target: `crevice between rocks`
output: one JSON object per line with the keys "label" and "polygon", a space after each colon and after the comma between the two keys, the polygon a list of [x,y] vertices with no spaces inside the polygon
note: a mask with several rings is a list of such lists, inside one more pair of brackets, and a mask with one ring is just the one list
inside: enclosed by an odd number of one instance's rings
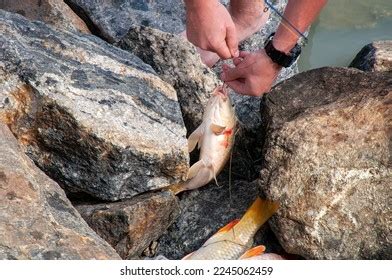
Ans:
{"label": "crevice between rocks", "polygon": [[[68,0],[64,0],[64,3],[84,22],[91,33],[91,34],[96,36],[106,41],[108,41],[106,39],[97,25],[91,20],[86,12],[78,5]],[[112,43],[114,42],[109,42]]]}

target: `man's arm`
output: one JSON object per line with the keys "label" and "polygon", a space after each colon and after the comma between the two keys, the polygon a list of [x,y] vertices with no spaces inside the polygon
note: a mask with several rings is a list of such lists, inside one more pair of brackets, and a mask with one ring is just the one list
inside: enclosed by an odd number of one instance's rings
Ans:
{"label": "man's arm", "polygon": [[[321,10],[327,2],[327,0],[289,0],[286,8],[284,13],[284,17],[292,24],[302,33],[304,33],[315,19]],[[273,39],[273,44],[275,48],[283,52],[287,53],[294,47],[297,42],[299,38],[299,34],[294,31],[293,29],[283,22],[281,22],[279,26]]]}
{"label": "man's arm", "polygon": [[[227,65],[223,65],[223,70],[221,78],[233,89],[239,93],[247,95],[259,96],[270,90],[272,84],[275,80],[282,67],[274,63],[267,55],[263,49],[255,53],[244,52],[240,52],[240,58],[234,58],[235,67],[231,68]],[[306,30],[317,16],[328,0],[289,0],[289,1],[284,13],[284,17],[293,24],[296,28],[302,32]],[[281,23],[273,39],[273,46],[278,50],[288,53],[294,47],[298,40],[299,36],[292,28],[287,26],[287,24]]]}

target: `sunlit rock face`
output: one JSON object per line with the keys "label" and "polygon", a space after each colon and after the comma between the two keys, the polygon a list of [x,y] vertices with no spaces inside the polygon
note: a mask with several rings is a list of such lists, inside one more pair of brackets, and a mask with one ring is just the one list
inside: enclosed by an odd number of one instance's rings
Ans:
{"label": "sunlit rock face", "polygon": [[267,198],[280,201],[280,210],[271,220],[270,224],[281,244],[287,252],[313,259],[388,259],[392,257],[391,241],[392,147],[392,73],[366,73],[355,69],[337,68],[322,68],[302,73],[282,83],[263,99],[262,107],[265,138],[263,165],[259,181],[262,192]]}

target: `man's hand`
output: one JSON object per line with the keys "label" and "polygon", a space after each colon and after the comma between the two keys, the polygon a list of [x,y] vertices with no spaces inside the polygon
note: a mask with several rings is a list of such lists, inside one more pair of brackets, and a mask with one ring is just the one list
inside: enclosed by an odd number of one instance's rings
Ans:
{"label": "man's hand", "polygon": [[232,68],[225,64],[223,66],[223,71],[220,78],[227,83],[226,84],[238,93],[253,96],[260,96],[264,93],[270,90],[272,84],[275,80],[279,72],[282,67],[274,63],[266,54],[263,49],[257,52],[253,52],[253,53],[241,51],[238,58],[233,59],[235,66],[236,67]]}
{"label": "man's hand", "polygon": [[197,0],[195,1],[189,0],[184,2],[186,3],[186,11],[187,25],[186,33],[188,40],[195,45],[202,49],[216,52],[222,59],[226,59],[238,56],[238,43],[235,26],[229,13],[225,7],[216,0],[202,1]]}

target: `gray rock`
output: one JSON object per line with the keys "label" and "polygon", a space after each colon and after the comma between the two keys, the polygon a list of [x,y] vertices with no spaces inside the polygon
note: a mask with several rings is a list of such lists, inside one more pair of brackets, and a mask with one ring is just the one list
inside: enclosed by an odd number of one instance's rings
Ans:
{"label": "gray rock", "polygon": [[0,259],[120,259],[116,252],[92,230],[88,226],[71,204],[66,197],[63,190],[34,165],[32,161],[25,155],[6,125],[0,122],[0,249]]}
{"label": "gray rock", "polygon": [[219,82],[217,76],[207,67],[202,63],[195,47],[181,36],[168,33],[159,30],[141,26],[133,26],[122,40],[116,45],[121,48],[129,51],[141,58],[145,63],[150,64],[163,80],[170,84],[176,89],[182,112],[185,124],[189,133],[196,129],[201,122],[204,109],[210,95]]}
{"label": "gray rock", "polygon": [[172,223],[179,213],[178,199],[171,192],[158,192],[138,196],[131,199],[113,203],[108,203],[92,204],[88,203],[76,204],[76,208],[91,227],[93,229],[114,248],[123,259],[129,259],[139,257],[152,241],[158,239],[161,235]]}
{"label": "gray rock", "polygon": [[73,10],[94,27],[94,33],[111,42],[117,42],[125,35],[133,24],[151,27],[172,33],[179,33],[184,30],[185,16],[185,8],[182,0],[168,0],[164,1],[154,0],[64,0]]}
{"label": "gray rock", "polygon": [[[228,182],[220,182],[220,187],[213,184],[207,186],[190,192],[185,192],[180,195],[180,203],[181,213],[179,217],[163,236],[158,240],[157,255],[162,255],[170,259],[180,259],[189,253],[196,250],[211,236],[222,227],[237,218],[241,218],[248,208],[256,198],[258,191],[257,184],[240,181],[235,181],[230,189]],[[281,248],[267,225],[264,225],[255,236],[255,245],[264,244],[268,251],[281,252]]]}
{"label": "gray rock", "polygon": [[269,222],[284,249],[288,252],[312,259],[390,259],[392,255],[392,226],[390,222],[392,193],[392,73],[365,73],[359,70],[342,68],[322,68],[299,74],[275,87],[273,91],[264,98],[262,107],[265,138],[263,167],[260,177],[261,191],[270,199],[280,201],[280,210]]}
{"label": "gray rock", "polygon": [[37,20],[45,22],[61,30],[76,31],[86,33],[90,33],[89,29],[83,21],[61,0],[0,0],[0,8],[7,11],[20,14],[31,20]]}
{"label": "gray rock", "polygon": [[186,132],[183,122],[175,90],[168,84],[159,79],[151,68],[133,55],[112,46],[93,36],[59,32],[40,22],[30,22],[18,15],[0,11],[0,27],[3,31],[0,36],[1,51],[0,56],[0,119],[8,124],[18,139],[25,147],[26,151],[38,166],[64,187],[70,190],[80,190],[105,200],[116,200],[163,187],[181,180],[187,174],[189,158],[185,136]]}
{"label": "gray rock", "polygon": [[377,41],[363,47],[360,52],[359,52],[351,63],[349,67],[354,67],[364,71],[392,71],[392,41]]}

